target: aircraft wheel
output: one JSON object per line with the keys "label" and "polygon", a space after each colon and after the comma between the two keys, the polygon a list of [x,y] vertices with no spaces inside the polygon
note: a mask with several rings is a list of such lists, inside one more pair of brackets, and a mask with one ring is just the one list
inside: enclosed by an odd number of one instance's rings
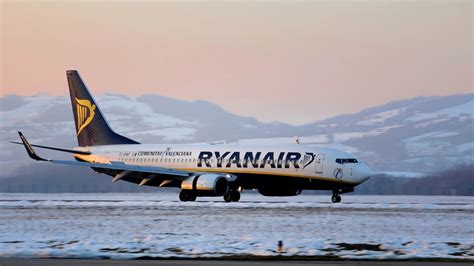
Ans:
{"label": "aircraft wheel", "polygon": [[240,199],[240,192],[233,190],[231,191],[230,191],[223,196],[225,202],[238,202]]}
{"label": "aircraft wheel", "polygon": [[196,195],[192,194],[188,194],[188,201],[194,201],[192,202],[196,201],[196,197],[197,199]]}
{"label": "aircraft wheel", "polygon": [[331,198],[332,203],[337,203],[341,202],[341,196],[338,194],[333,194]]}
{"label": "aircraft wheel", "polygon": [[231,200],[234,202],[238,202],[240,199],[240,192],[236,191],[232,191],[229,193],[231,196]]}
{"label": "aircraft wheel", "polygon": [[187,191],[181,191],[179,195],[180,202],[181,201],[195,201],[196,199],[196,195],[193,194]]}
{"label": "aircraft wheel", "polygon": [[231,192],[233,191],[231,191],[227,193],[223,196],[224,201],[227,202],[231,202],[232,200],[232,194]]}

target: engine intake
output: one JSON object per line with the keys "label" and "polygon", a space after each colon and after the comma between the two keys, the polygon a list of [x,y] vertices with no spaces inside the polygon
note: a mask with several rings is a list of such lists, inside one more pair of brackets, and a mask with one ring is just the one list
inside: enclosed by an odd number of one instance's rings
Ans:
{"label": "engine intake", "polygon": [[192,191],[197,196],[222,196],[228,192],[229,188],[228,180],[223,176],[215,174],[202,174],[204,175],[193,176],[186,179],[182,181],[181,186],[181,190],[187,190]]}

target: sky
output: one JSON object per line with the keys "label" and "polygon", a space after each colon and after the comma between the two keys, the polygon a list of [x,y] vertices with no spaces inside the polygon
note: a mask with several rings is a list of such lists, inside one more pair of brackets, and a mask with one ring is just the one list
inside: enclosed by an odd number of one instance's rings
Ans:
{"label": "sky", "polygon": [[473,92],[473,2],[452,0],[440,1],[371,0],[333,1],[91,1],[19,1],[1,0],[0,4],[1,14],[1,46],[0,97],[11,94],[26,95],[45,93],[52,95],[67,95],[66,69],[77,69],[93,94],[116,93],[137,96],[150,93],[187,100],[201,99],[213,102],[236,114],[255,117],[261,121],[278,121],[293,124],[303,124],[340,114],[357,112],[365,108],[396,100],[420,96],[445,95]]}

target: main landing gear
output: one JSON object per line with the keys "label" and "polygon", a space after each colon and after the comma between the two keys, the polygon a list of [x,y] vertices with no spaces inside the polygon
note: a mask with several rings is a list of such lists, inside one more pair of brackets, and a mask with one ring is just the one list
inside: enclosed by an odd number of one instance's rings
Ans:
{"label": "main landing gear", "polygon": [[[182,190],[179,195],[180,202],[181,201],[185,202],[188,201],[195,201],[196,199],[196,193],[195,195],[192,191],[186,190]],[[225,202],[238,202],[240,199],[240,192],[235,190],[231,190],[233,191],[230,191],[223,196]]]}
{"label": "main landing gear", "polygon": [[240,192],[235,190],[231,190],[223,196],[225,202],[238,202],[240,199]]}
{"label": "main landing gear", "polygon": [[196,195],[193,193],[189,191],[182,190],[179,195],[179,196],[180,201],[195,201],[196,199]]}
{"label": "main landing gear", "polygon": [[341,202],[341,198],[340,194],[333,194],[331,198],[332,203],[337,203]]}

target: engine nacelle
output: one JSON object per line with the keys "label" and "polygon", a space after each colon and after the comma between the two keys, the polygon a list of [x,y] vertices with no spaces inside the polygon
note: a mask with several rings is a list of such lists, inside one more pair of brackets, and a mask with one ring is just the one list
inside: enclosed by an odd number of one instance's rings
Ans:
{"label": "engine nacelle", "polygon": [[300,194],[302,190],[294,187],[288,186],[282,186],[270,187],[266,186],[268,187],[262,187],[258,188],[258,192],[264,196],[296,196]]}
{"label": "engine nacelle", "polygon": [[186,179],[182,181],[181,186],[181,190],[187,190],[192,191],[197,196],[221,196],[227,193],[229,189],[229,183],[226,177],[220,175],[214,174],[202,174],[204,175],[193,176]]}

